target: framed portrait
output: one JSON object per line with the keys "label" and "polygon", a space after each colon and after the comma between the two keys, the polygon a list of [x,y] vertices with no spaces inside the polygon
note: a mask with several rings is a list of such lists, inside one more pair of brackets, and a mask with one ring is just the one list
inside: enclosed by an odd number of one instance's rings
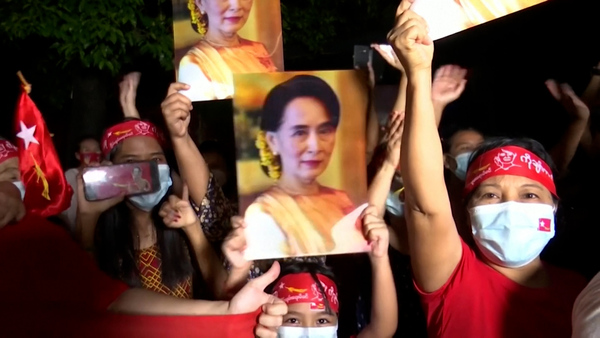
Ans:
{"label": "framed portrait", "polygon": [[464,30],[490,21],[547,1],[548,0],[416,0],[410,8],[425,19],[429,26],[429,36],[435,40],[451,35]]}
{"label": "framed portrait", "polygon": [[366,156],[365,144],[368,101],[366,76],[358,70],[339,71],[289,72],[250,74],[235,74],[234,79],[235,90],[233,99],[240,215],[246,220],[247,260],[253,260],[362,252],[369,249],[362,232],[361,214],[367,205]]}
{"label": "framed portrait", "polygon": [[280,5],[279,0],[244,0],[234,1],[212,0],[173,0],[174,62],[178,81],[190,85],[190,89],[182,92],[193,101],[229,99],[233,96],[233,74],[242,73],[255,73],[283,71],[283,48]]}

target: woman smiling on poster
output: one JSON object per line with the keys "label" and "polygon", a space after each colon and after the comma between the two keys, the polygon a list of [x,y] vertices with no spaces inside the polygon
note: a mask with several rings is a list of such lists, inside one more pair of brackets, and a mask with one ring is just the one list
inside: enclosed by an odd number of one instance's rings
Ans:
{"label": "woman smiling on poster", "polygon": [[238,31],[246,24],[253,4],[253,0],[189,0],[188,7],[190,9],[192,25],[197,32],[204,37],[188,51],[179,63],[179,82],[188,84],[191,88],[183,93],[192,101],[200,101],[231,98],[233,92],[233,73],[256,73],[273,72],[277,70],[266,47],[262,43],[244,39],[238,35]]}
{"label": "woman smiling on poster", "polygon": [[336,141],[337,128],[340,120],[340,103],[334,91],[323,79],[309,75],[299,75],[274,87],[266,97],[263,108],[259,133],[256,144],[259,150],[262,169],[270,177],[277,180],[276,184],[260,195],[247,209],[245,213],[247,244],[246,256],[250,259],[262,259],[364,251],[369,248],[356,221],[366,206],[356,207],[346,192],[321,185],[317,180],[329,165]]}

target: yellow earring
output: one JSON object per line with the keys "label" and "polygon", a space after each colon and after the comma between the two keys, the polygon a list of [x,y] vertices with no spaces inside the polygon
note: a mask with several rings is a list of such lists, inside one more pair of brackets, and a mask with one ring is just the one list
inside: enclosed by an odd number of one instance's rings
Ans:
{"label": "yellow earring", "polygon": [[187,8],[190,10],[190,14],[192,26],[200,35],[204,35],[206,32],[206,26],[205,13],[199,9],[194,0],[189,0]]}

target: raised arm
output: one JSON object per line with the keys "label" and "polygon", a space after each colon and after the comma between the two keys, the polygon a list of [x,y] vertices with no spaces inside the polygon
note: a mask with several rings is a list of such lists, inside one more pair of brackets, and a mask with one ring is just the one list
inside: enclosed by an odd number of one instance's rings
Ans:
{"label": "raised arm", "polygon": [[400,61],[394,51],[392,47],[389,45],[372,44],[371,47],[378,52],[383,59],[391,66],[395,68],[401,72],[401,78],[398,89],[398,95],[394,106],[393,111],[399,111],[404,112],[406,105],[406,92],[407,82],[406,73]]}
{"label": "raised arm", "polygon": [[389,33],[389,38],[406,70],[408,79],[406,117],[401,149],[401,165],[405,191],[405,208],[411,257],[416,282],[423,291],[430,292],[438,290],[448,279],[459,262],[462,252],[460,239],[455,226],[443,174],[443,153],[437,130],[436,120],[431,95],[431,63],[433,55],[433,43],[427,34],[427,26],[424,20],[411,10],[412,1],[403,0],[398,8],[395,28]]}
{"label": "raised arm", "polygon": [[398,317],[398,306],[395,285],[388,254],[389,240],[388,228],[381,218],[377,215],[377,211],[375,207],[368,207],[363,214],[363,230],[365,235],[372,247],[369,254],[372,272],[372,294],[371,321],[358,335],[359,338],[379,338],[392,337],[397,329]]}
{"label": "raised arm", "polygon": [[201,273],[204,280],[210,288],[214,296],[218,299],[224,299],[223,286],[227,277],[227,273],[218,254],[207,239],[201,226],[200,221],[197,216],[189,201],[188,190],[187,184],[183,188],[182,199],[173,194],[169,198],[161,207],[159,214],[166,226],[172,228],[181,228],[186,235],[188,239],[195,258]]}
{"label": "raised arm", "polygon": [[191,119],[190,112],[193,108],[190,99],[183,95],[179,91],[191,88],[187,85],[182,83],[174,83],[170,85],[166,99],[162,102],[161,107],[170,135],[173,145],[174,151],[183,181],[187,183],[191,197],[195,201],[199,203],[204,200],[207,190],[210,172],[206,163],[195,144],[188,131],[189,124]]}
{"label": "raised arm", "polygon": [[446,106],[459,98],[464,91],[467,82],[466,78],[467,70],[455,65],[444,65],[435,72],[433,81],[431,94],[434,108],[436,122],[436,126],[439,126]]}
{"label": "raised arm", "polygon": [[554,98],[562,105],[569,115],[570,121],[565,132],[555,147],[551,149],[550,153],[557,167],[560,176],[564,176],[572,159],[579,145],[583,141],[583,147],[591,140],[591,135],[585,135],[590,133],[588,125],[590,114],[590,110],[583,101],[579,98],[568,84],[559,84],[553,80],[547,80],[546,86]]}
{"label": "raised arm", "polygon": [[233,295],[247,283],[249,275],[253,262],[244,260],[244,252],[247,246],[245,231],[246,225],[243,218],[238,216],[232,217],[232,223],[233,229],[222,245],[222,251],[226,257],[230,265],[229,275],[225,283],[225,293],[228,295]]}
{"label": "raised arm", "polygon": [[133,72],[125,75],[123,79],[119,85],[120,91],[119,100],[120,98],[120,104],[125,118],[135,118],[139,119],[140,115],[137,109],[136,104],[137,89],[140,81],[141,73],[137,72]]}

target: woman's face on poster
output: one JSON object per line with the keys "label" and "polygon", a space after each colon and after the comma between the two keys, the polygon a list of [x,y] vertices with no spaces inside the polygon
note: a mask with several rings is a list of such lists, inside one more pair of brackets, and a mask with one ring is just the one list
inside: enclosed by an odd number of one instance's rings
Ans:
{"label": "woman's face on poster", "polygon": [[208,18],[208,30],[216,30],[225,34],[236,34],[244,26],[248,19],[249,14],[253,4],[253,0],[196,0],[201,11],[205,12]]}
{"label": "woman's face on poster", "polygon": [[279,155],[282,168],[282,173],[308,183],[313,181],[324,172],[328,165],[335,145],[336,133],[336,128],[332,123],[329,113],[320,101],[311,97],[300,97],[291,101],[286,107],[284,111],[282,122],[277,132],[269,132],[267,140],[272,151]]}

